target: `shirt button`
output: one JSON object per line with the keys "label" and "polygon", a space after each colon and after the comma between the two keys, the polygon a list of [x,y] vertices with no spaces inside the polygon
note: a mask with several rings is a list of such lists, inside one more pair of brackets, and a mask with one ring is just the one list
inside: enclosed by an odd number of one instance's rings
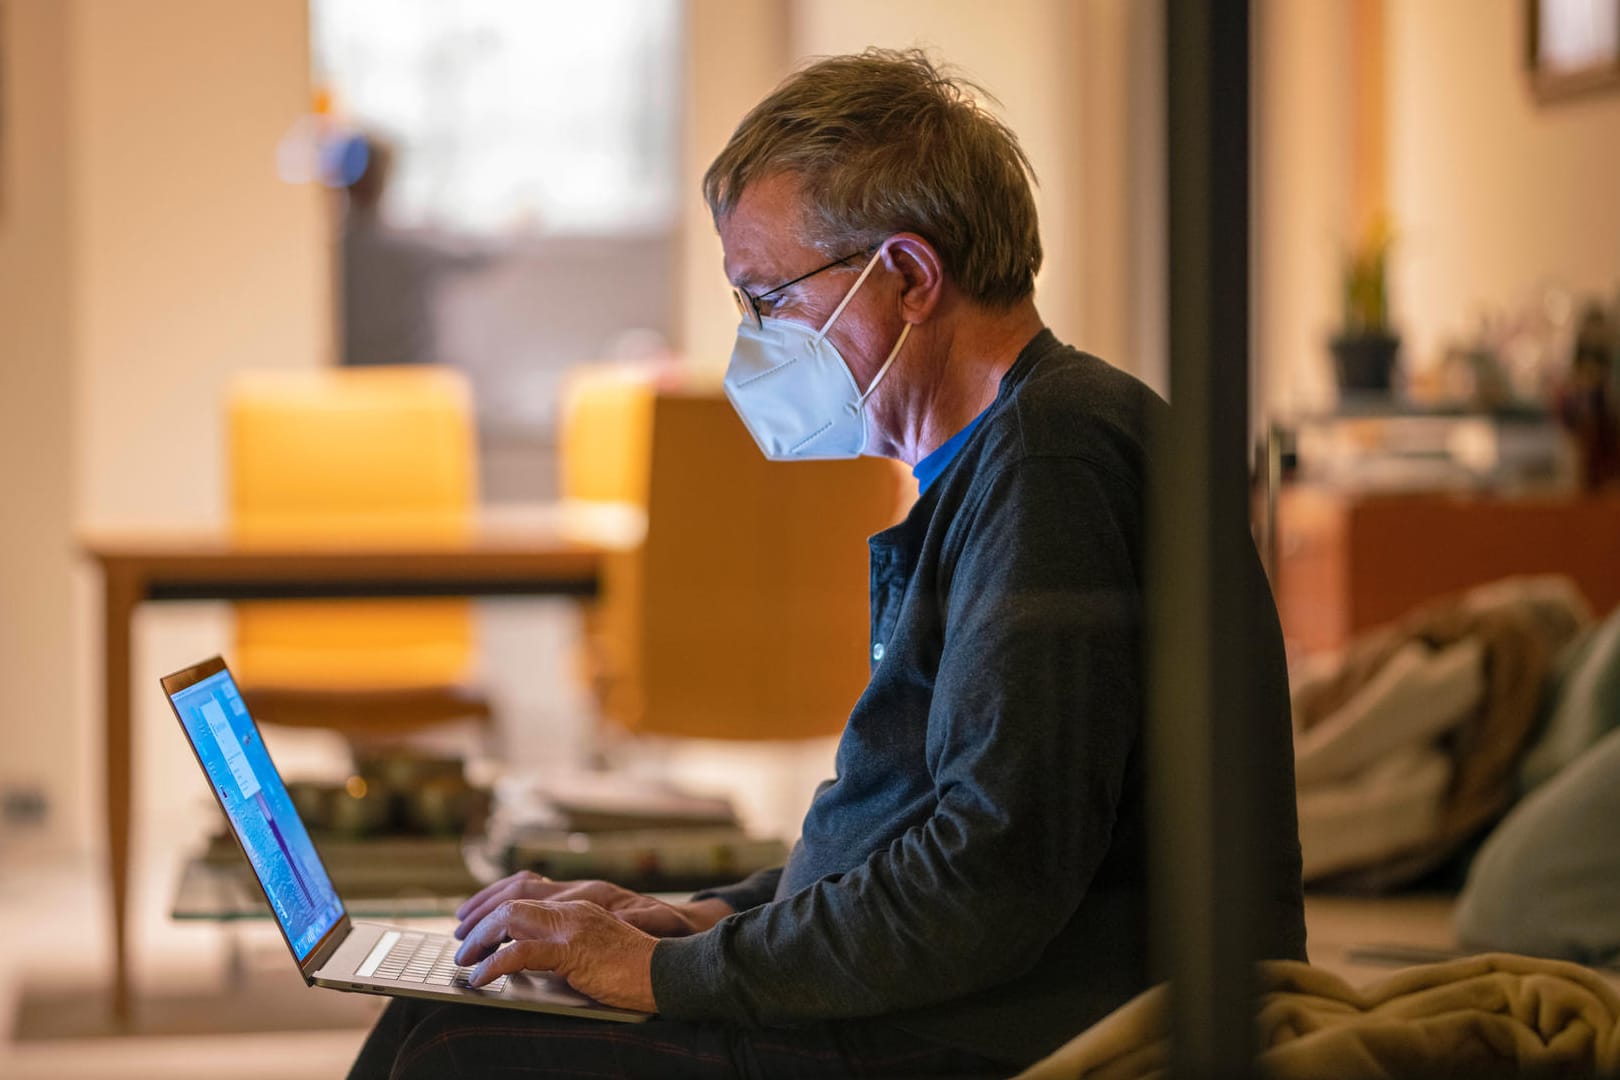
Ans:
{"label": "shirt button", "polygon": [[883,658],[885,652],[885,648],[883,642],[878,642],[873,645],[872,652],[872,658],[874,662],[880,662]]}

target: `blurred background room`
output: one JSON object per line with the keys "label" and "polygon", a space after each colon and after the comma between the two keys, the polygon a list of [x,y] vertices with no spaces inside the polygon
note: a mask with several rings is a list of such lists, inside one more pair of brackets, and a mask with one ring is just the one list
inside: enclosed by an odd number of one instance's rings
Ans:
{"label": "blurred background room", "polygon": [[[990,90],[1033,162],[1045,252],[1036,301],[1056,335],[1167,392],[1163,6],[1152,0],[458,0],[0,0],[0,456],[7,462],[0,582],[0,1074],[17,1077],[338,1075],[381,1003],[302,987],[176,726],[157,679],[213,653],[227,658],[354,908],[438,924],[477,881],[522,866],[681,891],[777,861],[793,838],[867,672],[866,537],[903,516],[917,483],[892,461],[766,465],[718,390],[738,322],[699,179],[744,112],[805,58],[873,46],[926,46]],[[1562,829],[1617,843],[1585,792],[1610,787],[1606,736],[1620,724],[1620,11],[1615,0],[1252,0],[1252,511],[1290,650],[1312,960],[1361,978],[1463,948],[1508,948],[1602,964],[1620,959],[1620,920],[1549,938],[1522,888],[1569,871],[1530,858]],[[1586,864],[1568,894],[1601,908],[1620,866]]]}

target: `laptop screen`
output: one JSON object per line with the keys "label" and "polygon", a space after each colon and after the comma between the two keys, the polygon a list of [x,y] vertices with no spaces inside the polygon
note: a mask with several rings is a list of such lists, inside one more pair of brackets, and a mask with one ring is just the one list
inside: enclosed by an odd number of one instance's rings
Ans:
{"label": "laptop screen", "polygon": [[295,955],[300,964],[343,916],[343,909],[310,838],[266,749],[228,670],[222,670],[174,693],[170,698]]}

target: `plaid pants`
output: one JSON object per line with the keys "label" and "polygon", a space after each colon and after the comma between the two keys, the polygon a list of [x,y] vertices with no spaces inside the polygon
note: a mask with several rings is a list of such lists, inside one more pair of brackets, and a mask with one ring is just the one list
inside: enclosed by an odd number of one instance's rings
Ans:
{"label": "plaid pants", "polygon": [[660,1021],[626,1024],[485,1007],[453,1005],[399,998],[392,1001],[368,1038],[350,1072],[350,1080],[470,1077],[530,1077],[695,1080],[759,1078],[773,1080],[843,1077],[1004,1077],[1015,1070],[977,1056],[924,1041],[880,1021],[845,1021],[785,1029],[746,1028],[731,1024]]}

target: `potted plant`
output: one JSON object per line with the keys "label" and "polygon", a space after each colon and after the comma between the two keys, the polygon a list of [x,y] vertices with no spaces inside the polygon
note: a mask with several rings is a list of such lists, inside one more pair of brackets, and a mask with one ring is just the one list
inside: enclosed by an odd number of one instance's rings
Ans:
{"label": "potted plant", "polygon": [[1387,263],[1392,237],[1387,221],[1380,218],[1369,228],[1359,244],[1344,254],[1341,267],[1343,322],[1340,330],[1330,341],[1339,388],[1344,392],[1355,394],[1389,393],[1401,339],[1390,328],[1387,291]]}

